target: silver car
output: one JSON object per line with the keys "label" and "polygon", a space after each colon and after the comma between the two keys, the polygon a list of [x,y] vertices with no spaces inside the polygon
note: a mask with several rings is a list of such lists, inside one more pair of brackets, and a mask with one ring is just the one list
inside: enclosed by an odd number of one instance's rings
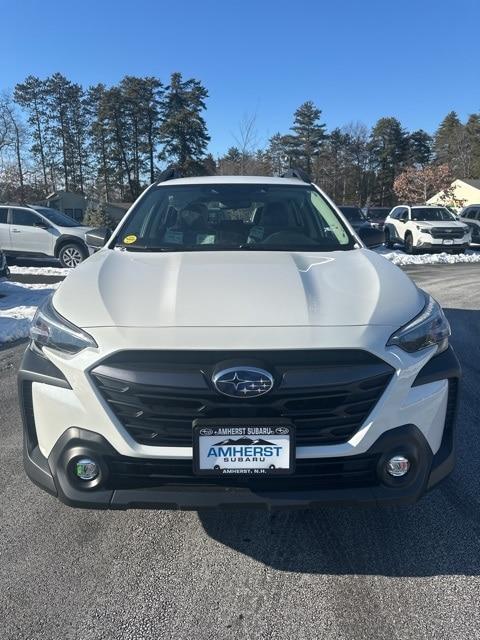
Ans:
{"label": "silver car", "polygon": [[7,255],[16,256],[57,258],[63,267],[74,268],[89,256],[89,251],[85,241],[85,233],[91,229],[82,225],[72,218],[59,211],[45,207],[24,205],[0,205],[0,246]]}

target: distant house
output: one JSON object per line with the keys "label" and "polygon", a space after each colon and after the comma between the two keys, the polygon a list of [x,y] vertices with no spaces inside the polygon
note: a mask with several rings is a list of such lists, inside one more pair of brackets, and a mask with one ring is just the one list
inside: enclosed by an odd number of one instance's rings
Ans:
{"label": "distant house", "polygon": [[[60,190],[49,194],[45,200],[41,204],[63,212],[77,220],[82,221],[86,210],[91,201],[83,194]],[[108,202],[106,205],[107,211],[112,218],[116,221],[120,220],[131,205],[131,203],[121,202]]]}
{"label": "distant house", "polygon": [[76,220],[81,221],[83,217],[88,204],[87,198],[82,194],[65,191],[61,190],[62,191],[56,191],[48,195],[44,202],[42,204],[49,207],[63,212],[72,217]]}
{"label": "distant house", "polygon": [[[474,204],[480,204],[480,179],[457,179],[452,182],[451,187],[455,201],[461,201],[463,206]],[[427,204],[451,204],[447,201],[450,199],[445,197],[445,191],[440,191],[428,200],[427,199]]]}

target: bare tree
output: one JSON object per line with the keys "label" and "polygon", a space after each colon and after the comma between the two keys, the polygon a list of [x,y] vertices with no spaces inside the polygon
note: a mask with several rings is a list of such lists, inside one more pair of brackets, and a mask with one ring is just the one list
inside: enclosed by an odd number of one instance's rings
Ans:
{"label": "bare tree", "polygon": [[0,153],[4,149],[14,152],[17,167],[20,190],[20,199],[23,204],[25,197],[24,178],[21,153],[23,133],[22,127],[18,116],[10,96],[4,95],[0,101]]}
{"label": "bare tree", "polygon": [[248,174],[255,159],[255,151],[258,145],[258,134],[256,124],[257,117],[255,113],[245,113],[239,123],[237,132],[232,134],[236,143],[236,147],[240,153],[240,175]]}

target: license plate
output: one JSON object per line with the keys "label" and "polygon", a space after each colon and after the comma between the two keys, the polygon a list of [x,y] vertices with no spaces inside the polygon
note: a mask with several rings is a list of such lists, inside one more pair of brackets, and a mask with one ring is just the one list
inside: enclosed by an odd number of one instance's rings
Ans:
{"label": "license plate", "polygon": [[444,239],[443,241],[443,245],[444,244],[450,245],[454,243],[453,240],[454,239]]}
{"label": "license plate", "polygon": [[295,429],[291,422],[283,419],[268,419],[260,421],[196,420],[193,425],[193,471],[199,475],[248,475],[252,476],[281,475],[293,473],[295,464]]}

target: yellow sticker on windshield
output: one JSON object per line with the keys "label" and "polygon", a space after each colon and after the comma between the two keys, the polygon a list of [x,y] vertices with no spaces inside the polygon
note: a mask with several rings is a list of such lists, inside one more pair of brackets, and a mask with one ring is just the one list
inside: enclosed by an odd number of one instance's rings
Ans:
{"label": "yellow sticker on windshield", "polygon": [[132,234],[127,236],[123,239],[123,243],[126,244],[131,244],[136,242],[137,240],[137,236]]}

